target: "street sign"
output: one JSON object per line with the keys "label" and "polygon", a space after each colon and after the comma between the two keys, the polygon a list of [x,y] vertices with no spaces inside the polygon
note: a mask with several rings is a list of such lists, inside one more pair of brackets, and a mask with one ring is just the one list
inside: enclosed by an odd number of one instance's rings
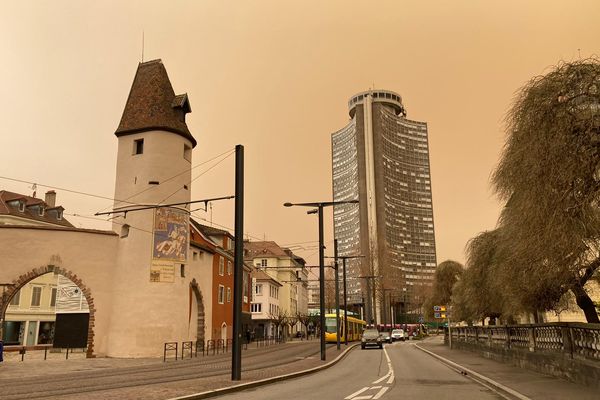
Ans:
{"label": "street sign", "polygon": [[423,323],[424,322],[424,318],[422,315],[418,317],[420,318],[418,319],[419,323]]}
{"label": "street sign", "polygon": [[434,315],[435,318],[439,319],[443,319],[447,318],[447,316],[446,312],[435,312]]}
{"label": "street sign", "polygon": [[440,305],[432,307],[434,308],[434,312],[445,312],[446,310],[446,306]]}

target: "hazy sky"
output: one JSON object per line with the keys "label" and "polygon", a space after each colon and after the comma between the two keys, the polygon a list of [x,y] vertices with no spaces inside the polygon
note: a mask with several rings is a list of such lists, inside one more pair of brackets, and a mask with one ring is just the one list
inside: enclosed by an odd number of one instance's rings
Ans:
{"label": "hazy sky", "polygon": [[[281,207],[283,202],[331,200],[331,133],[348,123],[347,101],[354,93],[374,87],[399,92],[410,118],[428,122],[435,226],[438,262],[450,258],[463,262],[465,242],[480,231],[493,228],[501,206],[490,189],[489,179],[504,142],[503,117],[516,90],[532,77],[561,61],[600,53],[599,1],[347,1],[221,1],[12,1],[0,0],[0,175],[113,198],[117,142],[115,134],[142,51],[142,31],[145,37],[144,60],[162,58],[176,93],[188,93],[193,111],[186,121],[198,144],[193,153],[194,166],[243,143],[246,157],[246,231],[255,238],[274,240],[283,245],[310,241],[296,252],[316,263],[317,217],[305,214],[306,209]],[[193,200],[234,194],[234,160],[232,156],[210,170],[211,162],[195,169],[192,193]],[[66,213],[88,216],[111,206],[111,201],[56,190]],[[214,204],[212,218],[216,223],[233,228],[233,200]],[[108,222],[68,216],[77,226],[110,229]],[[30,194],[29,185],[0,178],[0,188]],[[331,211],[326,214],[326,238],[331,241]],[[38,187],[39,198],[48,188]],[[209,214],[198,212],[199,217],[210,219]]]}

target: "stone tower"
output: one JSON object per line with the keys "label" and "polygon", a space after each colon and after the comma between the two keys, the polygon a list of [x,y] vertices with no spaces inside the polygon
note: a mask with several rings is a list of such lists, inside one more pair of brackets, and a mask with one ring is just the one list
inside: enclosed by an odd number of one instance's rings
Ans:
{"label": "stone tower", "polygon": [[139,64],[120,123],[115,133],[118,139],[114,209],[113,230],[121,234],[117,246],[112,300],[107,355],[117,357],[134,357],[155,356],[161,353],[164,342],[185,340],[188,331],[189,281],[185,276],[189,243],[189,205],[134,210],[142,207],[189,202],[191,186],[191,155],[196,143],[185,122],[185,117],[191,110],[187,94],[175,95],[162,60],[154,60]]}

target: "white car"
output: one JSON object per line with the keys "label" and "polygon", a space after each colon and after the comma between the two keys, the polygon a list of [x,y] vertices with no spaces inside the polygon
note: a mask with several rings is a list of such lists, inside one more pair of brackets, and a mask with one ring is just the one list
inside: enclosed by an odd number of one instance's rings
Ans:
{"label": "white car", "polygon": [[395,341],[399,340],[401,341],[405,341],[405,334],[403,329],[394,329],[393,331],[392,329],[391,336],[392,340]]}

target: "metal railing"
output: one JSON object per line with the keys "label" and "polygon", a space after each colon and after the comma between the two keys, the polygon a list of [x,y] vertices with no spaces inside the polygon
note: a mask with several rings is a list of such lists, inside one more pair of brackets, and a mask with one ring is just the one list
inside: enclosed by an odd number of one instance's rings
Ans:
{"label": "metal railing", "polygon": [[[452,343],[476,344],[491,347],[509,349],[526,349],[531,352],[563,353],[572,358],[576,358],[600,361],[600,324],[576,323],[555,323],[520,325],[451,327]],[[446,329],[446,339],[448,333]]]}

